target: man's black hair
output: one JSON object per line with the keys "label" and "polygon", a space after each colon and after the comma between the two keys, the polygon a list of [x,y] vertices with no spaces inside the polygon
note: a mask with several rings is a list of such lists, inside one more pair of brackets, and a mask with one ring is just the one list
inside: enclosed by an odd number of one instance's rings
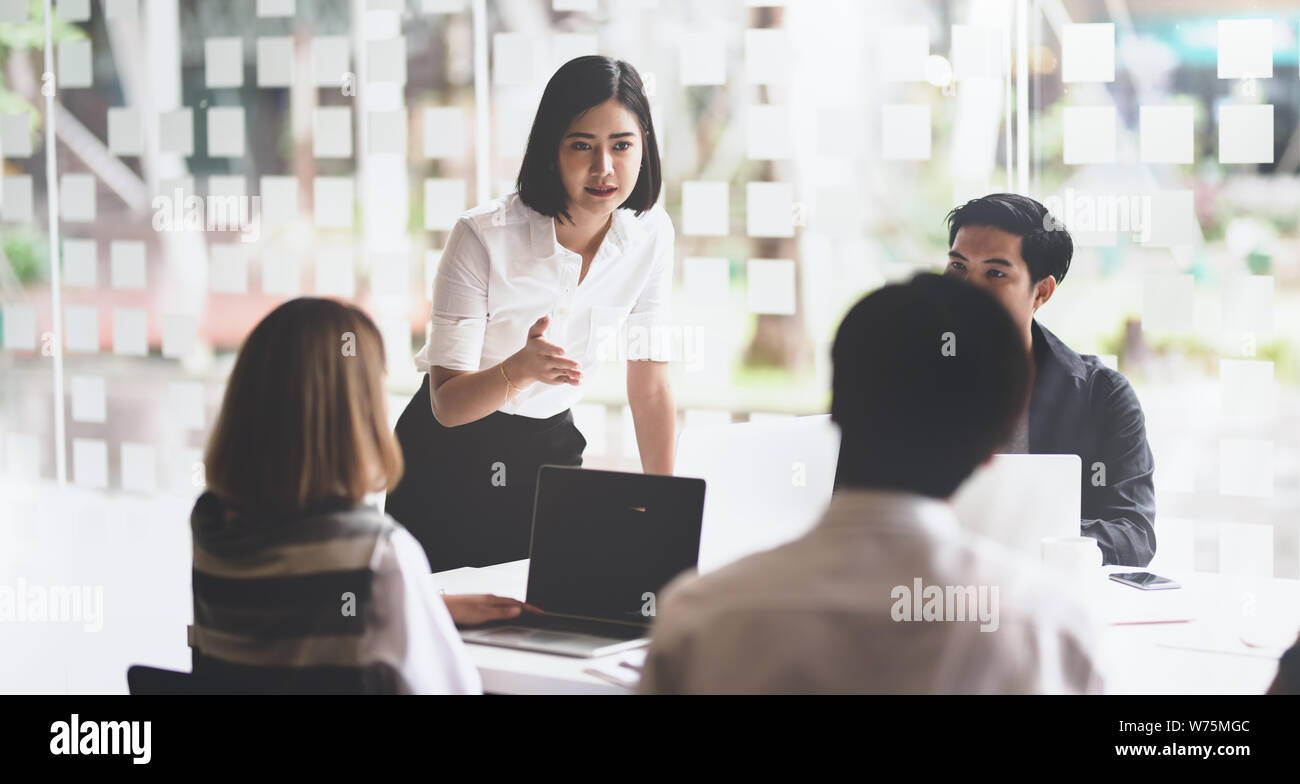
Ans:
{"label": "man's black hair", "polygon": [[1022,238],[1021,255],[1028,265],[1032,286],[1051,274],[1060,285],[1068,271],[1074,248],[1071,236],[1061,222],[1036,200],[1018,194],[996,193],[973,199],[951,210],[946,217],[949,233],[949,247],[952,247],[959,229],[967,225],[995,227]]}

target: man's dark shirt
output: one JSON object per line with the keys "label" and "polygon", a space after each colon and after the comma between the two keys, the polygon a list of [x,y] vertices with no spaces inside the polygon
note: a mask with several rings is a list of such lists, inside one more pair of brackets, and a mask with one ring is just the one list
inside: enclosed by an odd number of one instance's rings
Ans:
{"label": "man's dark shirt", "polygon": [[1029,409],[1029,454],[1077,454],[1081,459],[1081,532],[1098,540],[1107,564],[1146,566],[1155,554],[1153,460],[1146,438],[1144,416],[1135,393],[1124,376],[1102,364],[1094,355],[1080,356],[1034,320],[1031,326],[1036,373]]}

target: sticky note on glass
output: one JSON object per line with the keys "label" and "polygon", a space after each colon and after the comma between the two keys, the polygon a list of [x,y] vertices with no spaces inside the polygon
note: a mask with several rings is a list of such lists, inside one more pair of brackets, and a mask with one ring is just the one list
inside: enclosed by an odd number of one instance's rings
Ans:
{"label": "sticky note on glass", "polygon": [[0,23],[13,23],[18,24],[28,21],[27,8],[27,4],[26,0],[0,0]]}
{"label": "sticky note on glass", "polygon": [[350,107],[319,107],[313,110],[313,154],[319,158],[347,158],[352,156],[352,117]]}
{"label": "sticky note on glass", "polygon": [[140,156],[143,151],[143,142],[141,114],[136,108],[108,108],[107,117],[108,145],[111,153],[122,156]]}
{"label": "sticky note on glass", "polygon": [[347,36],[323,36],[313,38],[311,46],[311,55],[313,84],[318,87],[339,87],[350,72],[350,42]]}
{"label": "sticky note on glass", "polygon": [[33,306],[22,304],[5,304],[2,309],[3,323],[4,349],[15,350],[34,351],[36,347],[36,337],[35,312]]}
{"label": "sticky note on glass", "polygon": [[744,58],[746,82],[753,84],[781,84],[787,80],[791,67],[791,55],[787,33],[780,29],[746,29],[744,40]]}
{"label": "sticky note on glass", "polygon": [[931,121],[929,104],[887,104],[882,107],[882,160],[928,160],[931,156]]}
{"label": "sticky note on glass", "polygon": [[241,242],[213,244],[209,249],[210,263],[210,285],[212,293],[246,293],[248,289],[248,266],[245,246]]}
{"label": "sticky note on glass", "polygon": [[729,216],[728,183],[708,181],[687,181],[682,183],[682,234],[693,236],[726,236],[729,232]]}
{"label": "sticky note on glass", "polygon": [[923,25],[887,26],[880,29],[877,44],[877,71],[881,80],[893,82],[902,81],[922,81],[926,79],[925,67],[929,52],[929,29]]}
{"label": "sticky note on glass", "polygon": [[208,156],[213,157],[234,157],[239,158],[245,156],[245,124],[244,109],[240,107],[214,107],[207,111]]}
{"label": "sticky note on glass", "polygon": [[296,177],[286,176],[262,176],[259,184],[261,200],[262,221],[269,226],[280,226],[292,224],[298,217],[298,182]]}
{"label": "sticky note on glass", "polygon": [[106,384],[103,376],[87,376],[73,375],[70,380],[71,404],[71,418],[77,422],[105,423],[106,419]]}
{"label": "sticky note on glass", "polygon": [[147,356],[147,315],[145,309],[113,308],[113,331],[114,353],[118,355],[139,356]]}
{"label": "sticky note on glass", "polygon": [[31,140],[30,119],[29,115],[23,111],[19,113],[0,114],[0,154],[5,158],[27,157],[32,154]]}
{"label": "sticky note on glass", "polygon": [[58,75],[58,88],[83,88],[92,86],[92,50],[90,40],[86,39],[63,41],[57,45]]}
{"label": "sticky note on glass", "polygon": [[728,258],[710,257],[686,257],[683,262],[683,286],[686,303],[694,306],[714,308],[725,306],[729,298],[729,262]]}
{"label": "sticky note on glass", "polygon": [[406,45],[404,36],[389,39],[368,41],[367,46],[367,78],[368,82],[405,84],[407,78],[406,69]]}
{"label": "sticky note on glass", "polygon": [[1005,71],[1007,44],[1006,28],[955,24],[951,26],[952,44],[951,48],[953,75],[954,80],[978,78],[1001,78]]}
{"label": "sticky note on glass", "polygon": [[6,222],[30,222],[33,218],[33,186],[31,177],[27,175],[9,175],[0,178],[0,191],[0,216]]}
{"label": "sticky note on glass", "polygon": [[138,4],[138,0],[103,0],[105,17],[108,20],[121,20],[125,21],[137,19],[139,14]]}
{"label": "sticky note on glass", "polygon": [[1067,83],[1080,82],[1113,82],[1115,71],[1115,35],[1113,23],[1064,24],[1062,35],[1062,80]]}
{"label": "sticky note on glass", "polygon": [[1225,164],[1274,163],[1273,105],[1263,105],[1223,105],[1219,107],[1219,162]]}
{"label": "sticky note on glass", "polygon": [[296,0],[257,0],[256,13],[258,17],[285,17],[294,16],[296,12]]}
{"label": "sticky note on glass", "polygon": [[1276,387],[1273,361],[1221,359],[1219,363],[1219,375],[1222,411],[1225,416],[1246,416],[1270,419],[1276,415]]}
{"label": "sticky note on glass", "polygon": [[63,284],[72,287],[95,287],[97,278],[97,267],[96,244],[95,240],[65,238],[62,246]]}
{"label": "sticky note on glass", "polygon": [[1220,440],[1219,494],[1267,498],[1273,495],[1274,485],[1273,441],[1264,439],[1226,438]]}
{"label": "sticky note on glass", "polygon": [[289,87],[293,80],[293,39],[289,37],[259,37],[256,42],[257,60],[257,86],[262,88],[275,87]]}
{"label": "sticky note on glass", "polygon": [[530,83],[537,74],[537,67],[539,42],[536,36],[527,33],[494,33],[492,46],[493,68],[493,83],[497,85],[525,85]]}
{"label": "sticky note on glass", "polygon": [[64,312],[65,342],[65,349],[70,352],[87,353],[95,353],[99,352],[98,325],[98,309],[92,306],[67,305]]}
{"label": "sticky note on glass", "polygon": [[750,259],[747,265],[747,305],[749,312],[763,314],[794,314],[796,309],[795,294],[795,272],[793,259]]}
{"label": "sticky note on glass", "polygon": [[301,290],[301,279],[299,259],[286,249],[281,252],[262,254],[262,289],[264,294],[290,297],[297,296]]}
{"label": "sticky note on glass", "polygon": [[111,241],[110,249],[111,286],[116,289],[143,289],[146,284],[146,256],[144,243],[140,241]]}
{"label": "sticky note on glass", "polygon": [[704,33],[683,33],[679,40],[679,81],[684,86],[709,85],[722,85],[726,83],[726,40],[720,33]]}
{"label": "sticky note on glass", "polygon": [[181,429],[202,429],[204,425],[204,396],[202,384],[194,382],[173,382],[168,384],[168,410],[172,424]]}
{"label": "sticky note on glass", "polygon": [[1217,21],[1217,74],[1219,78],[1231,79],[1271,78],[1273,74],[1273,23],[1271,19],[1234,19]]}
{"label": "sticky note on glass", "polygon": [[1189,105],[1145,106],[1140,107],[1140,158],[1143,163],[1189,164],[1194,161],[1194,108]]}
{"label": "sticky note on glass", "polygon": [[370,286],[372,295],[376,297],[392,298],[404,301],[410,297],[410,268],[408,256],[403,252],[396,253],[376,253],[370,255]]}
{"label": "sticky note on glass", "polygon": [[405,157],[407,150],[407,114],[405,110],[395,110],[393,111],[375,111],[367,113],[368,123],[368,153],[378,155],[395,155]]}
{"label": "sticky note on glass", "polygon": [[198,341],[198,320],[196,316],[185,314],[173,314],[163,314],[162,357],[180,359],[192,352]]}
{"label": "sticky note on glass", "polygon": [[1201,233],[1194,206],[1194,193],[1190,190],[1168,190],[1155,192],[1141,199],[1144,206],[1149,205],[1142,218],[1146,225],[1139,227],[1137,239],[1140,243],[1153,247],[1178,247],[1195,245],[1201,240]]}
{"label": "sticky note on glass", "polygon": [[1274,280],[1273,276],[1251,275],[1238,275],[1224,278],[1222,285],[1222,312],[1224,329],[1256,333],[1270,333],[1274,327]]}
{"label": "sticky note on glass", "polygon": [[1224,522],[1219,525],[1219,570],[1220,575],[1272,579],[1274,572],[1274,529],[1272,525],[1261,523]]}
{"label": "sticky note on glass", "polygon": [[96,215],[96,181],[94,175],[84,174],[63,174],[60,179],[60,210],[62,220],[70,222],[94,222]]}
{"label": "sticky note on glass", "polygon": [[[81,22],[90,20],[90,0],[57,0],[56,7],[56,12],[59,18],[68,22]],[[25,8],[26,2],[20,4]]]}
{"label": "sticky note on glass", "polygon": [[333,296],[351,299],[355,293],[354,253],[351,247],[337,245],[327,245],[317,249],[315,253],[315,291],[318,296]]}
{"label": "sticky note on glass", "polygon": [[745,121],[747,148],[747,156],[752,159],[787,160],[793,157],[793,146],[792,119],[789,107],[785,105],[760,105],[748,106]]}
{"label": "sticky note on glass", "polygon": [[747,234],[752,237],[790,237],[794,236],[793,217],[793,186],[789,183],[751,182],[746,184],[747,214]]}
{"label": "sticky note on glass", "polygon": [[120,449],[120,456],[122,487],[125,491],[141,493],[151,493],[157,490],[157,464],[154,446],[139,443],[123,442]]}
{"label": "sticky note on glass", "polygon": [[192,109],[186,108],[179,110],[164,112],[159,115],[160,139],[160,150],[164,153],[171,153],[186,156],[192,156],[194,151],[194,129]]}
{"label": "sticky note on glass", "polygon": [[349,177],[317,177],[313,183],[314,197],[314,213],[315,225],[319,227],[346,228],[352,227],[354,222],[354,181]]}
{"label": "sticky note on glass", "polygon": [[212,175],[209,179],[209,196],[226,198],[233,197],[247,196],[247,179],[243,176]]}
{"label": "sticky note on glass", "polygon": [[465,153],[465,139],[466,131],[464,110],[457,107],[436,107],[424,109],[423,117],[424,121],[423,134],[424,156],[428,158],[462,157]]}
{"label": "sticky note on glass", "polygon": [[107,445],[103,440],[95,439],[74,438],[72,443],[73,449],[73,481],[76,486],[89,489],[107,489]]}
{"label": "sticky note on glass", "polygon": [[1143,277],[1141,304],[1143,329],[1157,331],[1175,331],[1190,332],[1195,327],[1194,279],[1190,273],[1150,274]]}
{"label": "sticky note on glass", "polygon": [[244,77],[243,60],[243,38],[235,37],[227,38],[210,38],[205,40],[205,83],[208,88],[242,87]]}
{"label": "sticky note on glass", "polygon": [[1116,162],[1116,112],[1114,106],[1087,106],[1083,107],[1065,107],[1064,112],[1064,163],[1070,165]]}
{"label": "sticky note on glass", "polygon": [[424,187],[425,211],[425,219],[424,223],[426,230],[448,230],[452,228],[461,214],[466,211],[466,181],[459,179],[426,179]]}

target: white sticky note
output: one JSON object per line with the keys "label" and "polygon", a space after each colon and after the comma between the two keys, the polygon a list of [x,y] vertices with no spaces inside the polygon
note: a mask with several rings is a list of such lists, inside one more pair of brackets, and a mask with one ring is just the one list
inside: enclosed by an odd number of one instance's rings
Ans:
{"label": "white sticky note", "polygon": [[71,395],[71,417],[74,422],[106,423],[106,383],[104,377],[75,375],[70,378],[69,386]]}
{"label": "white sticky note", "polygon": [[679,81],[684,86],[709,85],[722,85],[726,83],[726,39],[720,33],[704,32],[682,33],[679,42]]}
{"label": "white sticky note", "polygon": [[494,33],[492,45],[493,69],[493,83],[497,85],[525,85],[530,83],[537,75],[539,41],[535,35],[523,33],[511,32],[507,33]]}
{"label": "white sticky note", "polygon": [[1145,163],[1189,164],[1194,161],[1194,108],[1189,103],[1184,105],[1144,106],[1140,107],[1140,160]]}
{"label": "white sticky note", "polygon": [[245,124],[244,109],[240,107],[213,107],[207,111],[207,121],[208,155],[212,157],[229,157],[242,158],[245,154]]}
{"label": "white sticky note", "polygon": [[439,13],[458,13],[465,10],[467,0],[421,0],[421,7],[422,13],[428,14]]}
{"label": "white sticky note", "polygon": [[273,87],[289,87],[293,82],[293,39],[289,37],[259,37],[256,42],[257,62],[257,86],[262,88]]}
{"label": "white sticky note", "polygon": [[153,494],[157,489],[157,461],[154,447],[147,444],[123,442],[120,448],[120,460],[123,491]]}
{"label": "white sticky note", "polygon": [[38,439],[33,435],[18,433],[7,433],[5,441],[6,472],[14,479],[39,479],[41,463],[41,452]]}
{"label": "white sticky note", "polygon": [[168,386],[168,411],[171,424],[180,429],[195,430],[204,428],[204,393],[202,385],[196,382],[170,382]]}
{"label": "white sticky note", "polygon": [[244,77],[243,60],[243,40],[237,36],[226,38],[210,38],[205,40],[205,84],[207,88],[242,87]]}
{"label": "white sticky note", "polygon": [[108,485],[107,479],[108,467],[106,442],[98,439],[73,438],[73,481],[76,486],[91,489],[105,489]]}
{"label": "white sticky note", "polygon": [[62,251],[63,273],[63,284],[71,287],[95,287],[97,279],[97,267],[96,244],[95,240],[67,238],[63,242]]}
{"label": "white sticky note", "polygon": [[1141,304],[1143,328],[1147,330],[1190,332],[1195,327],[1194,310],[1194,280],[1192,274],[1176,273],[1163,273],[1143,276]]}
{"label": "white sticky note", "polygon": [[1088,106],[1084,107],[1065,107],[1064,112],[1064,163],[1069,165],[1103,163],[1112,163],[1116,161],[1116,109],[1112,106]]}
{"label": "white sticky note", "polygon": [[[524,103],[517,100],[502,100],[498,105],[495,125],[498,154],[502,156],[522,156],[525,150],[528,135],[536,108],[530,103]],[[513,190],[514,184],[512,180],[506,191]]]}
{"label": "white sticky note", "polygon": [[9,175],[2,177],[2,194],[0,194],[0,216],[6,222],[30,222],[33,218],[33,184],[30,175]]}
{"label": "white sticky note", "polygon": [[883,160],[928,160],[931,156],[931,125],[930,106],[926,104],[887,104],[882,107],[881,155]]}
{"label": "white sticky note", "polygon": [[225,198],[234,197],[242,197],[247,195],[247,178],[241,175],[230,176],[226,175],[212,175],[209,179],[209,196]]}
{"label": "white sticky note", "polygon": [[405,252],[395,253],[375,253],[370,255],[370,285],[372,296],[395,299],[404,302],[410,297],[410,269],[409,258]]}
{"label": "white sticky note", "polygon": [[[552,36],[552,64],[554,71],[569,61],[584,56],[599,54],[599,45],[597,35],[577,33],[557,33]],[[644,80],[649,76],[649,72],[642,72]]]}
{"label": "white sticky note", "polygon": [[347,158],[352,156],[352,117],[351,108],[330,106],[313,109],[313,155],[319,158]]}
{"label": "white sticky note", "polygon": [[905,81],[925,81],[925,66],[929,53],[929,28],[924,25],[903,25],[880,28],[877,43],[877,71],[881,80],[890,82]]}
{"label": "white sticky note", "polygon": [[262,176],[259,184],[261,200],[262,221],[269,226],[280,226],[292,224],[298,217],[298,181],[296,177],[288,176]]}
{"label": "white sticky note", "polygon": [[840,186],[819,187],[815,190],[816,200],[812,216],[813,224],[820,233],[840,237],[857,236],[860,231],[864,212],[862,196],[858,190],[852,187]]}
{"label": "white sticky note", "polygon": [[796,309],[795,294],[795,271],[793,259],[750,259],[747,265],[747,307],[750,313],[777,314],[794,314]]}
{"label": "white sticky note", "polygon": [[301,291],[301,277],[299,259],[287,249],[283,251],[263,254],[261,258],[262,264],[262,289],[264,294],[291,297],[299,295]]}
{"label": "white sticky note", "polygon": [[792,118],[789,106],[783,105],[753,105],[748,107],[745,121],[747,156],[752,159],[779,160],[787,160],[793,157],[794,146],[792,128]]}
{"label": "white sticky note", "polygon": [[467,192],[465,179],[426,179],[424,188],[425,210],[425,218],[424,223],[426,230],[450,230],[455,224],[460,215],[466,211]]}
{"label": "white sticky note", "polygon": [[[90,0],[57,0],[56,7],[56,13],[64,22],[82,22],[90,20]],[[25,1],[22,5],[26,5]]]}
{"label": "white sticky note", "polygon": [[374,83],[384,83],[405,84],[407,79],[406,66],[406,44],[404,36],[383,40],[374,40],[367,42],[367,81]]}
{"label": "white sticky note", "polygon": [[148,355],[147,340],[147,314],[144,309],[124,308],[113,308],[113,331],[114,353],[118,355],[143,356]]}
{"label": "white sticky note", "polygon": [[1274,163],[1274,114],[1272,104],[1262,105],[1223,105],[1219,107],[1219,162],[1225,164],[1254,163]]}
{"label": "white sticky note", "polygon": [[96,215],[96,181],[94,175],[84,174],[63,174],[60,179],[60,210],[62,220],[70,222],[94,222]]}
{"label": "white sticky note", "polygon": [[405,110],[367,112],[368,126],[368,153],[378,155],[394,155],[405,157],[407,153],[407,114]]}
{"label": "white sticky note", "polygon": [[686,303],[693,306],[713,308],[725,305],[729,298],[729,262],[728,258],[708,257],[686,257],[683,261],[683,287]]}
{"label": "white sticky note", "polygon": [[1273,74],[1273,24],[1271,19],[1233,19],[1217,21],[1217,74],[1219,78],[1229,79],[1271,78]]}
{"label": "white sticky note", "polygon": [[26,0],[0,0],[0,23],[9,23],[20,24],[28,21],[27,4]]}
{"label": "white sticky note", "polygon": [[347,36],[320,36],[312,39],[311,53],[313,84],[317,87],[340,87],[345,77],[351,73],[350,64],[350,42]]}
{"label": "white sticky note", "polygon": [[423,114],[424,124],[423,131],[424,157],[431,158],[459,157],[465,155],[465,139],[466,131],[464,110],[457,107],[437,107],[425,109]]}
{"label": "white sticky note", "polygon": [[194,151],[194,129],[192,109],[186,108],[179,110],[164,112],[159,115],[160,139],[160,150],[165,153],[171,153],[186,156],[192,156]]}
{"label": "white sticky note", "polygon": [[1062,35],[1062,80],[1067,83],[1078,82],[1113,82],[1115,71],[1115,32],[1113,23],[1087,23],[1083,24],[1065,24]]}
{"label": "white sticky note", "polygon": [[246,248],[241,242],[212,244],[209,249],[210,263],[210,285],[212,293],[246,293],[248,289],[248,266]]}
{"label": "white sticky note", "polygon": [[1276,415],[1276,387],[1273,361],[1221,359],[1219,363],[1219,373],[1222,413],[1226,416],[1246,416],[1270,419]]}
{"label": "white sticky note", "polygon": [[140,156],[143,151],[143,140],[141,114],[137,109],[120,107],[108,108],[107,117],[108,145],[111,153],[124,156]]}
{"label": "white sticky note", "polygon": [[1149,204],[1149,215],[1145,219],[1150,229],[1144,227],[1139,233],[1139,240],[1145,239],[1142,244],[1152,247],[1178,247],[1195,245],[1199,240],[1201,235],[1195,212],[1193,191],[1189,190],[1156,191],[1143,199]]}
{"label": "white sticky note", "polygon": [[68,352],[89,353],[97,353],[99,349],[98,309],[92,306],[67,305],[64,314],[65,348]]}
{"label": "white sticky note", "polygon": [[344,245],[326,245],[317,249],[315,255],[315,291],[318,296],[331,296],[349,299],[353,298],[355,293],[354,253],[351,248]]}
{"label": "white sticky note", "polygon": [[108,20],[120,20],[124,21],[137,20],[139,13],[138,0],[103,0],[105,17]]}
{"label": "white sticky note", "polygon": [[574,405],[571,409],[575,426],[583,436],[587,443],[583,456],[600,457],[607,454],[606,434],[607,428],[607,417],[606,408],[603,404],[595,403],[582,403]]}
{"label": "white sticky note", "polygon": [[1002,78],[1005,72],[1006,30],[1001,27],[954,24],[951,28],[952,39],[951,56],[954,80],[988,78]]}
{"label": "white sticky note", "polygon": [[19,113],[0,114],[0,153],[6,158],[26,157],[32,155],[30,117],[24,112]]}
{"label": "white sticky note", "polygon": [[36,332],[35,311],[33,306],[15,303],[3,305],[3,325],[4,349],[15,350],[34,351],[36,347]]}
{"label": "white sticky note", "polygon": [[790,237],[794,236],[793,215],[793,187],[791,183],[768,182],[748,182],[746,187],[747,211],[747,234],[752,237]]}
{"label": "white sticky note", "polygon": [[1225,522],[1219,525],[1219,573],[1223,575],[1260,578],[1272,578],[1274,570],[1274,530],[1272,525],[1259,523]]}
{"label": "white sticky note", "polygon": [[682,231],[685,236],[726,236],[729,232],[729,188],[727,182],[702,181],[685,181],[682,185]]}
{"label": "white sticky note", "polygon": [[295,15],[296,11],[296,0],[257,0],[256,13],[258,17],[290,17]]}
{"label": "white sticky note", "polygon": [[1272,497],[1274,489],[1273,443],[1270,439],[1225,438],[1220,440],[1219,483],[1219,494],[1255,497]]}
{"label": "white sticky note", "polygon": [[1237,275],[1224,278],[1222,285],[1222,321],[1224,329],[1237,330],[1254,333],[1271,333],[1274,327],[1274,280],[1273,276],[1253,275]]}
{"label": "white sticky note", "polygon": [[172,359],[183,358],[192,352],[198,341],[198,319],[194,315],[173,313],[163,315],[162,357]]}
{"label": "white sticky note", "polygon": [[354,180],[349,177],[317,177],[313,183],[314,199],[314,217],[316,227],[351,228],[354,222]]}
{"label": "white sticky note", "polygon": [[752,84],[781,84],[787,80],[791,69],[791,53],[787,33],[781,29],[746,29],[744,39],[744,57],[746,81]]}
{"label": "white sticky note", "polygon": [[90,87],[92,83],[92,48],[90,39],[65,40],[57,45],[58,77],[57,87],[65,89]]}
{"label": "white sticky note", "polygon": [[111,241],[110,246],[110,254],[111,286],[116,289],[144,289],[146,284],[146,253],[144,241]]}

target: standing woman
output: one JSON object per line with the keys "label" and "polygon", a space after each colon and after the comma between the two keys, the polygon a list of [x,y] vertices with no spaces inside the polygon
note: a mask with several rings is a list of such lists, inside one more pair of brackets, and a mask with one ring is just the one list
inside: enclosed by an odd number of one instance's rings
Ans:
{"label": "standing woman", "polygon": [[387,496],[386,511],[414,533],[425,549],[434,571],[527,558],[536,476],[541,464],[581,465],[585,439],[575,427],[570,409],[615,345],[615,336],[627,335],[617,355],[627,358],[627,390],[644,472],[671,474],[675,419],[663,338],[669,318],[675,232],[664,209],[656,205],[661,187],[661,166],[647,99],[639,75],[630,64],[600,55],[571,59],[553,75],[541,98],[517,181],[517,192],[467,211],[450,232],[434,285],[430,336],[415,362],[428,375],[396,425],[407,468],[401,483]]}

